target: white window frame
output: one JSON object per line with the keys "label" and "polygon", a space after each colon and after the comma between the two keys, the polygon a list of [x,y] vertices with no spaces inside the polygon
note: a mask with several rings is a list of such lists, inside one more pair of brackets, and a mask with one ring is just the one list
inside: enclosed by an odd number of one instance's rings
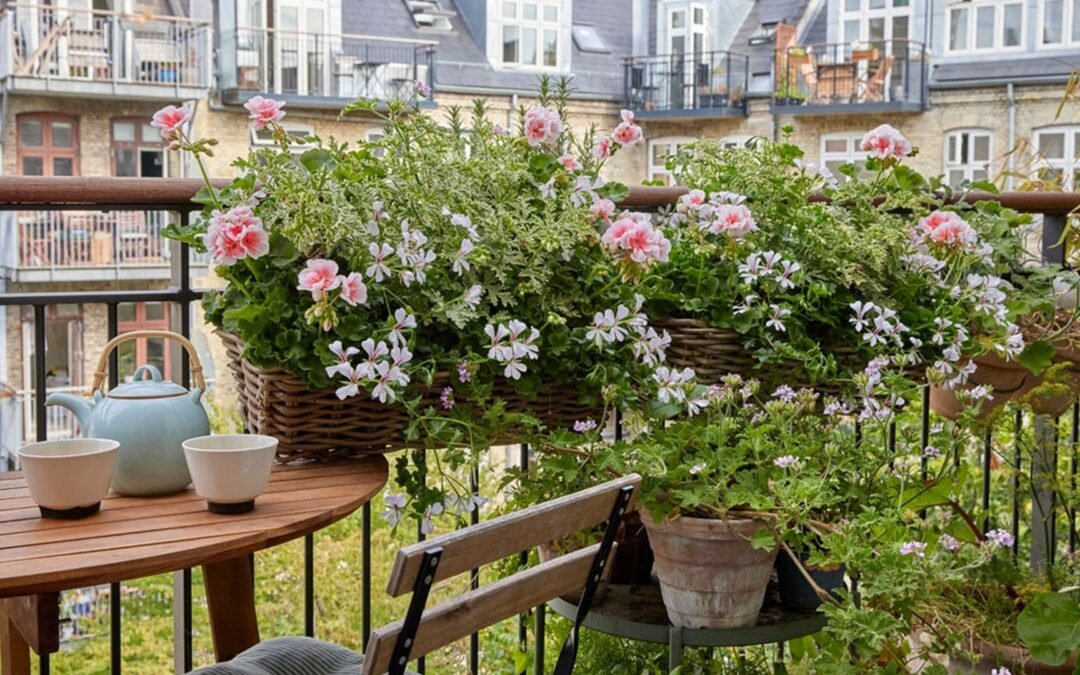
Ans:
{"label": "white window frame", "polygon": [[[706,53],[710,51],[711,38],[709,8],[704,2],[679,1],[663,3],[659,9],[659,15],[663,17],[661,46],[659,49],[663,55],[671,55],[675,54],[672,44],[673,38],[680,36],[684,38],[684,49],[682,53],[687,56]],[[685,16],[685,23],[682,29],[673,29],[672,24],[672,19],[675,12],[683,12]],[[701,35],[702,50],[695,51],[693,47],[695,35]],[[701,24],[694,23],[694,13],[699,10],[703,13],[703,20]]]}
{"label": "white window frame", "polygon": [[[537,72],[565,71],[569,69],[570,55],[569,47],[572,41],[572,12],[570,0],[490,0],[489,9],[494,20],[489,21],[491,36],[488,42],[492,63],[501,68]],[[522,41],[521,37],[523,28],[531,28],[536,30],[537,39],[536,48],[537,61],[534,65],[520,62]],[[516,26],[518,30],[518,61],[504,61],[504,27]],[[544,64],[544,34],[546,30],[556,30],[556,61],[554,65]],[[535,20],[524,20],[522,7],[527,4],[537,5],[537,15]],[[553,23],[544,20],[545,6],[553,6],[558,10],[557,21]],[[516,5],[515,18],[504,18],[503,5],[511,2]]]}
{"label": "white window frame", "polygon": [[1035,46],[1037,50],[1056,50],[1077,47],[1080,43],[1080,35],[1075,40],[1072,35],[1072,21],[1075,4],[1074,0],[1063,0],[1062,25],[1061,29],[1063,41],[1055,43],[1044,43],[1043,39],[1047,0],[1038,0],[1038,16],[1035,31]]}
{"label": "white window frame", "polygon": [[859,20],[859,43],[869,43],[869,23],[871,19],[880,18],[884,19],[885,33],[882,41],[888,46],[895,38],[892,33],[893,22],[894,18],[906,16],[908,20],[908,36],[901,39],[912,40],[913,36],[911,32],[914,27],[914,4],[919,0],[911,0],[906,7],[895,7],[892,0],[885,0],[884,7],[876,9],[869,8],[869,0],[860,0],[860,10],[847,10],[845,0],[840,0],[840,19],[838,27],[838,43],[846,42],[845,28],[847,21]]}
{"label": "white window frame", "polygon": [[[865,160],[868,153],[860,149],[861,141],[865,133],[861,131],[849,131],[825,134],[821,136],[819,147],[819,165],[830,169],[839,180],[848,180],[846,176],[828,166],[828,162],[839,162],[843,164],[853,163],[857,165]],[[827,141],[846,140],[846,148],[843,153],[826,150]]]}
{"label": "white window frame", "polygon": [[[314,129],[312,125],[303,123],[289,122],[284,122],[280,124],[289,134],[303,134],[307,136],[314,135]],[[258,129],[250,128],[250,144],[252,148],[263,148],[276,146],[276,141],[269,139],[263,139],[258,136]],[[300,154],[309,149],[316,146],[309,143],[298,144],[294,143],[289,145],[291,153]]]}
{"label": "white window frame", "polygon": [[[1035,129],[1034,148],[1038,165],[1042,168],[1048,168],[1060,170],[1065,178],[1061,186],[1064,191],[1072,191],[1076,189],[1075,177],[1080,168],[1080,152],[1076,152],[1077,137],[1080,136],[1080,125],[1057,125]],[[1052,133],[1064,133],[1063,157],[1059,159],[1046,158],[1041,153],[1040,136]]]}
{"label": "white window frame", "polygon": [[[992,169],[994,160],[993,133],[987,128],[959,128],[947,131],[943,140],[943,172],[945,180],[951,185],[950,172],[959,171],[963,173],[962,180],[975,181],[975,171],[982,171],[987,175],[981,180],[990,180],[994,177]],[[985,164],[973,159],[954,161],[950,161],[949,154],[950,143],[955,139],[960,144],[964,135],[969,137],[969,153],[973,153],[974,138],[979,137],[984,137],[988,138],[987,151],[987,158]],[[959,144],[957,148],[959,153],[961,148]]]}
{"label": "white window frame", "polygon": [[[945,9],[945,30],[944,49],[946,54],[962,54],[1000,52],[1020,52],[1026,50],[1027,11],[1023,0],[975,0],[967,2],[949,2]],[[977,14],[978,10],[985,7],[994,7],[993,45],[989,47],[976,47]],[[1003,34],[1006,5],[1019,5],[1021,10],[1020,37],[1019,44],[1005,47]],[[953,27],[953,12],[959,9],[966,9],[968,13],[967,20],[967,43],[964,48],[951,49],[951,38]]]}
{"label": "white window frame", "polygon": [[650,139],[647,144],[647,174],[648,180],[665,179],[668,184],[674,184],[674,178],[663,163],[658,165],[654,163],[654,148],[658,145],[668,145],[670,150],[664,154],[665,162],[667,156],[679,152],[680,147],[694,140],[691,136],[669,136]]}

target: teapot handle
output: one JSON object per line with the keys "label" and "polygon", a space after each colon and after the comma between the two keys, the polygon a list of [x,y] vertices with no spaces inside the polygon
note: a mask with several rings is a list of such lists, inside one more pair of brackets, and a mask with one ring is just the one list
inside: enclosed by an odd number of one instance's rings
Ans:
{"label": "teapot handle", "polygon": [[203,391],[207,390],[203,373],[203,369],[195,347],[187,338],[175,332],[159,330],[139,330],[122,334],[109,341],[105,347],[99,359],[95,373],[91,392],[100,389],[103,393],[108,371],[109,354],[121,344],[133,340],[144,338],[161,338],[174,340],[181,344],[190,357],[191,375],[194,384]]}

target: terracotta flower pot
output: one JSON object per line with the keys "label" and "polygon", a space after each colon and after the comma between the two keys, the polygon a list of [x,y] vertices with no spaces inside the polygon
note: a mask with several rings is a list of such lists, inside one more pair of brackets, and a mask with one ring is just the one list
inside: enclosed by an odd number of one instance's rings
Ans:
{"label": "terracotta flower pot", "polygon": [[764,522],[750,519],[719,520],[683,517],[660,523],[653,521],[644,511],[641,518],[647,529],[655,560],[654,569],[660,582],[662,595],[669,619],[675,627],[717,629],[750,626],[756,623],[777,553],[776,549],[765,551],[752,548],[748,539],[759,529],[767,526]]}
{"label": "terracotta flower pot", "polygon": [[[989,353],[974,358],[977,368],[970,378],[968,383],[959,388],[963,392],[979,386],[989,386],[993,390],[991,399],[982,403],[977,417],[981,420],[986,418],[1003,405],[1026,392],[1037,379],[1028,369],[1014,361],[1006,361],[995,354]],[[955,420],[968,406],[957,397],[957,390],[952,390],[936,385],[932,385],[930,395],[931,408],[937,413],[950,420]]]}

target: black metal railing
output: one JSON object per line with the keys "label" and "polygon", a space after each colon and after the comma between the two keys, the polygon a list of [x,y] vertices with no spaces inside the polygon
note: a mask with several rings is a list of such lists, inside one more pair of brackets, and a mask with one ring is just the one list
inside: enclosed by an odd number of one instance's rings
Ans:
{"label": "black metal railing", "polygon": [[793,109],[798,107],[870,105],[877,108],[914,106],[919,109],[925,106],[928,64],[923,43],[908,40],[895,39],[856,44],[836,43],[792,46],[777,55],[773,102],[775,106]]}
{"label": "black metal railing", "polygon": [[653,112],[712,111],[718,114],[745,114],[749,73],[748,56],[724,51],[711,51],[628,58],[625,63],[624,84],[624,103],[627,108],[645,113]]}
{"label": "black metal railing", "polygon": [[223,33],[221,37],[220,67],[221,89],[228,90],[352,100],[361,97],[380,99],[410,98],[415,90],[415,81],[434,86],[435,42],[352,35],[308,33],[244,28]]}
{"label": "black metal railing", "polygon": [[[978,493],[970,498],[991,514],[984,527],[1004,527],[1007,521],[1016,541],[1014,552],[1026,551],[1035,570],[1053,561],[1059,552],[1075,553],[1077,545],[1076,506],[1055,503],[1049,477],[1064,478],[1059,484],[1076,485],[1080,439],[1080,404],[1074,404],[1067,420],[1016,412],[1011,425],[996,426],[1005,441],[1016,440],[1010,455],[988,430],[978,463],[983,474]],[[33,409],[36,439],[48,440],[45,399],[47,386],[46,337],[49,307],[72,304],[105,306],[108,338],[120,334],[120,306],[126,303],[168,303],[177,331],[188,337],[193,333],[191,304],[203,293],[192,285],[191,251],[184,245],[170,241],[172,273],[169,288],[150,290],[0,293],[0,308],[30,308],[33,318]],[[0,211],[42,210],[167,211],[175,219],[189,218],[198,208],[189,201],[201,183],[185,179],[59,178],[4,178],[0,180]],[[968,194],[966,200],[993,199],[1015,210],[1042,215],[1042,250],[1048,262],[1066,262],[1061,242],[1068,215],[1080,207],[1080,193],[1007,193],[997,196]],[[193,668],[191,570],[176,573],[173,606],[178,628],[173,640],[177,666],[185,672]],[[371,632],[372,602],[372,515],[369,503],[362,508],[361,626],[364,644]],[[916,441],[925,447],[930,434],[929,389],[924,387],[919,419],[902,419],[905,429],[917,428],[917,434],[898,436],[896,423],[881,441],[894,451]],[[304,544],[304,632],[315,635],[315,535],[308,535]],[[634,188],[621,206],[649,211],[674,204],[684,191],[680,188]],[[121,673],[122,596],[119,582],[110,585],[111,673]],[[1029,493],[1025,493],[1017,474],[1012,477],[1009,496],[992,495],[994,464],[1030,470]],[[545,608],[541,605],[534,614],[534,674],[543,675],[545,668]],[[469,652],[469,672],[479,673],[479,636],[472,636]],[[1025,465],[1018,438],[1027,430],[1033,431],[1033,449]],[[180,382],[190,384],[188,356],[179,349]],[[119,361],[115,351],[110,357],[110,386],[117,384]],[[39,655],[41,675],[50,673],[50,654]],[[527,447],[521,445],[518,462],[527,469],[530,455]],[[519,622],[519,640],[528,641],[527,616]],[[480,479],[475,473],[470,478],[474,491]],[[784,645],[777,645],[777,656],[782,659]],[[616,439],[622,434],[616,417]],[[1067,467],[1068,475],[1061,477],[1060,467]],[[473,511],[472,523],[480,517]]]}

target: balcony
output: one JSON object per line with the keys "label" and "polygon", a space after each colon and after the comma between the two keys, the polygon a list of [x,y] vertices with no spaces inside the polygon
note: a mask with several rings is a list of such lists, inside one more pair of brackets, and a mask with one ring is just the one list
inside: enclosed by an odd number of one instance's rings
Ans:
{"label": "balcony", "polygon": [[687,53],[630,58],[626,61],[624,79],[624,104],[640,118],[684,118],[746,116],[746,95],[749,69],[747,56],[723,51]]}
{"label": "balcony", "polygon": [[[170,277],[171,248],[161,233],[170,221],[167,213],[160,211],[120,211],[112,212],[35,210],[5,213],[0,218],[0,273],[10,281],[33,283],[74,281],[147,280],[164,280]],[[195,257],[195,262],[205,264],[203,258]]]}
{"label": "balcony", "polygon": [[295,105],[338,109],[345,102],[362,97],[377,99],[408,98],[414,95],[416,80],[433,85],[435,42],[353,35],[312,34],[265,29],[239,29],[222,34],[220,83],[223,101],[234,104],[243,102],[257,94],[273,94]]}
{"label": "balcony", "polygon": [[918,112],[926,109],[928,101],[926,91],[928,60],[923,44],[907,40],[889,40],[857,45],[839,43],[795,46],[777,54],[775,89],[772,108],[774,113],[795,115],[900,112]]}
{"label": "balcony", "polygon": [[207,23],[180,17],[57,8],[44,5],[8,4],[0,14],[0,77],[6,90],[91,97],[121,97],[126,99],[171,100],[205,97],[210,84],[211,27]]}

